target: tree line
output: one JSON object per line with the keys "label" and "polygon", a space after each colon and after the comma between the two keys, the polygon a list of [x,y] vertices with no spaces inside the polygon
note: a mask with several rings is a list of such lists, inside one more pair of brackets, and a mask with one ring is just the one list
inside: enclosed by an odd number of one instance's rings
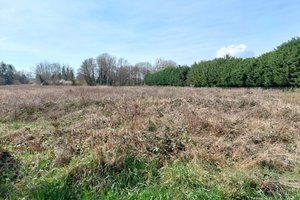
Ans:
{"label": "tree line", "polygon": [[[106,53],[100,55],[95,58],[88,58],[83,61],[76,74],[73,68],[66,64],[42,62],[36,65],[35,70],[35,83],[43,85],[89,85],[130,86],[141,85],[184,86],[207,87],[300,87],[300,38],[294,38],[289,41],[284,43],[273,50],[258,57],[244,59],[228,56],[207,61],[202,61],[194,63],[191,67],[187,66],[178,66],[173,60],[157,59],[153,66],[148,62],[140,62],[132,65],[124,58],[118,58]],[[0,85],[21,84],[29,83],[31,76],[23,72],[16,71],[13,65],[0,62]]]}
{"label": "tree line", "polygon": [[37,64],[35,71],[36,76],[35,80],[37,84],[46,85],[75,85],[76,83],[74,71],[70,66],[63,64],[57,63],[53,63],[43,62],[45,63],[41,63]]}
{"label": "tree line", "polygon": [[106,85],[113,86],[136,85],[144,85],[144,76],[151,70],[152,66],[149,62],[141,62],[134,65],[130,65],[126,59],[122,58],[117,59],[117,58],[106,53],[104,53],[95,58],[91,58],[85,59],[79,69],[77,78],[79,83],[85,83],[88,85]]}
{"label": "tree line", "polygon": [[190,68],[186,67],[182,67],[170,66],[164,69],[147,74],[145,79],[146,85],[160,85],[183,86],[208,87],[300,87],[300,38],[293,38],[293,39],[279,46],[274,50],[264,54],[256,58],[248,58],[244,59],[231,57],[229,55],[223,58],[219,58],[208,61],[203,61],[193,64]]}
{"label": "tree line", "polygon": [[188,73],[190,68],[187,66],[177,66],[179,67],[173,66],[167,66],[163,69],[159,70],[155,72],[146,74],[145,79],[145,83],[148,85],[155,85],[168,86],[166,85],[175,86],[186,86],[187,76]]}
{"label": "tree line", "polygon": [[[15,71],[13,65],[7,65],[3,63],[4,68],[1,70],[1,74],[5,74],[0,76],[0,84],[5,85],[15,84],[17,82],[12,80],[13,78],[15,81],[18,74],[28,81],[18,81],[22,84],[29,83],[29,79],[31,79],[31,83],[35,83],[41,85],[88,85],[92,86],[97,85],[120,86],[126,86],[145,85],[145,75],[154,70],[162,69],[170,65],[177,65],[175,61],[171,60],[166,60],[162,58],[157,59],[154,66],[148,62],[141,62],[131,65],[125,58],[117,58],[107,53],[103,53],[95,58],[88,58],[83,61],[76,74],[75,73],[72,67],[66,64],[43,62],[37,64],[34,70],[35,77],[30,74],[26,75],[23,73]],[[10,75],[14,73],[14,76]]]}
{"label": "tree line", "polygon": [[4,85],[19,84],[25,84],[29,83],[29,81],[28,74],[27,76],[24,72],[20,72],[16,71],[14,66],[10,64],[7,64],[3,62],[0,62],[0,85]]}

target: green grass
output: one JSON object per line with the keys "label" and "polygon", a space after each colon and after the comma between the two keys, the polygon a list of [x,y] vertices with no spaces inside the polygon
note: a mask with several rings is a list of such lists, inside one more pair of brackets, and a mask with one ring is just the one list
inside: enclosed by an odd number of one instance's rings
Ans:
{"label": "green grass", "polygon": [[23,127],[24,125],[24,124],[20,122],[14,121],[10,126],[11,129],[17,130]]}
{"label": "green grass", "polygon": [[158,159],[147,160],[128,154],[123,160],[112,164],[98,162],[92,158],[82,158],[80,166],[79,164],[80,158],[72,162],[69,166],[57,168],[50,170],[48,168],[49,163],[43,160],[38,164],[38,168],[48,170],[43,176],[36,176],[34,180],[29,180],[29,177],[34,177],[34,173],[27,174],[28,184],[24,184],[23,188],[19,188],[18,192],[11,193],[13,186],[16,182],[13,181],[0,184],[1,194],[2,198],[13,199],[18,199],[24,197],[37,200],[90,199],[109,199],[113,200],[122,199],[126,200],[143,199],[163,200],[168,199],[182,200],[187,199],[212,199],[210,200],[226,199],[299,199],[300,193],[279,194],[276,196],[266,196],[255,183],[241,173],[235,173],[230,172],[231,175],[227,177],[225,183],[223,176],[226,171],[218,171],[214,168],[200,163],[196,164],[179,162],[175,162],[167,165],[162,168],[158,168]]}
{"label": "green grass", "polygon": [[[84,153],[73,157],[69,164],[65,166],[54,166],[53,161],[55,157],[52,149],[50,149],[39,152],[16,151],[8,145],[6,149],[11,152],[15,152],[15,156],[20,159],[16,160],[18,168],[2,168],[0,180],[0,199],[19,199],[23,198],[36,200],[83,199],[109,199],[113,200],[121,199],[125,200],[146,199],[161,200],[168,199],[182,200],[187,199],[256,199],[269,200],[290,199],[295,200],[300,199],[300,191],[291,191],[279,192],[273,195],[266,195],[257,182],[247,175],[232,169],[219,169],[212,165],[205,163],[192,163],[187,160],[171,162],[162,166],[159,165],[160,157],[137,157],[130,153],[126,154],[123,160],[116,161],[112,163],[105,163],[97,160],[95,155],[90,151]],[[9,129],[16,130],[26,127],[35,130],[51,126],[49,123],[43,122],[28,123],[16,121],[9,125]],[[272,174],[269,168],[265,171],[274,178],[277,173]],[[295,177],[294,173],[290,176]]]}
{"label": "green grass", "polygon": [[[13,121],[13,122],[9,124],[8,128],[11,130],[18,130],[24,128],[38,129],[39,128],[47,128],[52,125],[50,124],[46,121],[45,120],[41,120],[39,121],[33,122],[17,121]],[[3,126],[5,125],[4,123]],[[1,127],[1,123],[0,125]]]}

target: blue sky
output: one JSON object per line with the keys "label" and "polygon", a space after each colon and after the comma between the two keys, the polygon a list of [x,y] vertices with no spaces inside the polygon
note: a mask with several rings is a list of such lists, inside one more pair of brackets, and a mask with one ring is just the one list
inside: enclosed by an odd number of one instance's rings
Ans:
{"label": "blue sky", "polygon": [[179,65],[190,64],[196,61],[212,59],[227,53],[241,57],[256,56],[273,49],[283,42],[300,35],[300,0],[275,0],[269,1],[247,0],[225,0],[221,1],[213,0],[153,0],[149,1],[133,0],[18,0],[0,0],[0,60],[14,65],[18,70],[31,69],[39,62],[44,61],[66,63],[77,69],[84,59],[97,56],[105,52],[115,56],[125,58],[132,64],[139,62],[148,61],[152,63],[159,57],[175,60]]}

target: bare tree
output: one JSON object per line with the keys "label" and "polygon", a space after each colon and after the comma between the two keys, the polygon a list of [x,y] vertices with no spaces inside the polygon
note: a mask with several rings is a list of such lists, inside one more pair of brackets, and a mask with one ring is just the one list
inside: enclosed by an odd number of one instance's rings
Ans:
{"label": "bare tree", "polygon": [[98,73],[97,67],[94,59],[93,58],[89,58],[85,60],[84,60],[81,66],[80,67],[78,75],[79,78],[83,78],[88,85],[96,85],[96,77],[99,76]]}
{"label": "bare tree", "polygon": [[37,82],[43,84],[58,84],[62,77],[61,72],[61,64],[57,63],[52,63],[45,62],[37,64],[35,72]]}
{"label": "bare tree", "polygon": [[126,59],[122,58],[120,58],[119,60],[118,58],[116,73],[116,85],[124,86],[125,85],[129,85],[130,81],[130,69],[131,67],[129,63]]}
{"label": "bare tree", "polygon": [[14,79],[13,77],[14,81],[14,84],[28,84],[29,82],[29,78],[27,77],[25,72],[16,71],[14,74]]}
{"label": "bare tree", "polygon": [[102,85],[112,85],[116,66],[116,58],[106,53],[99,55],[96,59],[97,64],[98,74],[97,82]]}
{"label": "bare tree", "polygon": [[115,82],[116,82],[115,85],[123,86],[125,85],[129,85],[130,79],[130,68],[127,66],[120,66],[122,67],[118,67],[116,72],[116,76],[117,78]]}
{"label": "bare tree", "polygon": [[139,79],[138,85],[140,85],[144,84],[144,81],[145,75],[151,71],[153,71],[153,65],[152,67],[151,63],[147,62],[140,62],[135,65],[135,67],[136,67],[138,71],[137,75],[138,81]]}
{"label": "bare tree", "polygon": [[[143,85],[144,83],[145,75],[150,72],[154,70],[154,67],[148,62],[140,62],[135,64],[134,66],[129,63],[126,59],[122,58],[117,59],[117,58],[106,53],[100,55],[95,59],[90,58],[85,60],[82,65],[79,71],[77,78],[78,81],[81,82],[80,80],[85,80],[87,84],[92,85],[98,84],[101,85],[117,85],[121,86],[128,85]],[[175,62],[171,60],[166,60],[162,59],[157,59],[155,66],[158,69],[162,69],[169,66],[178,66]]]}
{"label": "bare tree", "polygon": [[155,70],[159,70],[163,69],[167,67],[176,67],[177,65],[175,61],[171,60],[166,60],[162,58],[158,58],[157,60],[156,58],[155,65]]}

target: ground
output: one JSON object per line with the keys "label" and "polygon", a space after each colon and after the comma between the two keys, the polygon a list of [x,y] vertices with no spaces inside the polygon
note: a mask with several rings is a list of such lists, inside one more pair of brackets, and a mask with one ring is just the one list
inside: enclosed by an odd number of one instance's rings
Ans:
{"label": "ground", "polygon": [[0,199],[166,199],[300,199],[300,90],[260,89],[183,88],[167,87],[70,87],[11,86],[0,88]]}

